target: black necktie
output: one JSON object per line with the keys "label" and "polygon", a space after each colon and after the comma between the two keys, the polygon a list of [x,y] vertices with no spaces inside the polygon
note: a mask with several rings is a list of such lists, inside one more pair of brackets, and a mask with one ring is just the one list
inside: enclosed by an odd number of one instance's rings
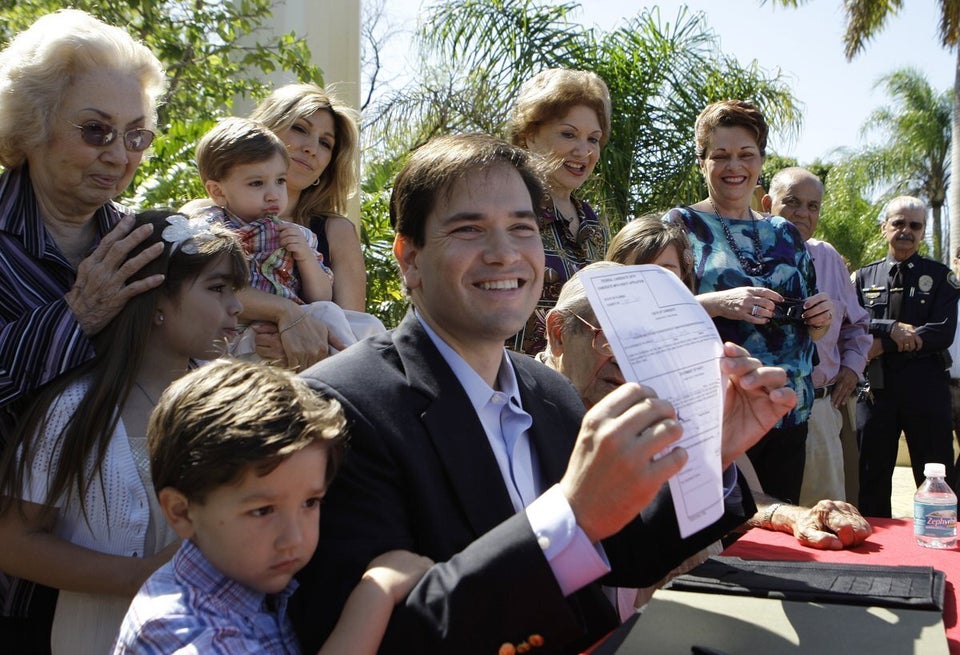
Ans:
{"label": "black necktie", "polygon": [[903,278],[901,264],[895,263],[891,270],[891,274],[889,292],[889,308],[888,319],[899,320],[902,302],[903,290]]}

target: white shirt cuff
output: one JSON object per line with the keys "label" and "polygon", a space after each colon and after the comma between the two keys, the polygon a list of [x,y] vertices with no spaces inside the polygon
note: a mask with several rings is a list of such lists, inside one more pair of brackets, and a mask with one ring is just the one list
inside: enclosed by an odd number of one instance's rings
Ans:
{"label": "white shirt cuff", "polygon": [[554,485],[529,505],[525,510],[530,525],[564,595],[569,595],[610,572],[611,568],[601,545],[593,545],[584,532],[577,524],[571,507],[558,485]]}

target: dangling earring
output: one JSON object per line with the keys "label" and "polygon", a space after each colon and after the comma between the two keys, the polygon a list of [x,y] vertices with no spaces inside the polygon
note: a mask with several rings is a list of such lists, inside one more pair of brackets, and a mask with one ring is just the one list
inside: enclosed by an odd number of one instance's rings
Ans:
{"label": "dangling earring", "polygon": [[320,182],[321,178],[319,177],[310,185],[313,186],[318,186]]}

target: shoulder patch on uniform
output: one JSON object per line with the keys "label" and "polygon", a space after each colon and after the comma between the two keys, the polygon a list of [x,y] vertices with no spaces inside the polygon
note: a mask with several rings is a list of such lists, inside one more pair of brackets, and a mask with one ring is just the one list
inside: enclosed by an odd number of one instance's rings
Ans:
{"label": "shoulder patch on uniform", "polygon": [[947,276],[947,281],[952,287],[956,289],[960,289],[960,280],[954,272],[950,271]]}

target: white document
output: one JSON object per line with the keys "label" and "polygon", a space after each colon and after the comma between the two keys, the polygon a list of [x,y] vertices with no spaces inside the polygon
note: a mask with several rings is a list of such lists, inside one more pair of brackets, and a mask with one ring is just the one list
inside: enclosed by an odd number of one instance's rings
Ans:
{"label": "white document", "polygon": [[686,537],[717,521],[724,514],[721,462],[721,438],[724,380],[718,363],[722,353],[722,342],[710,317],[676,275],[657,265],[634,265],[579,273],[588,297],[625,379],[651,387],[658,395],[673,404],[683,428],[683,435],[678,444],[686,449],[689,457],[683,469],[669,481],[681,536]]}

